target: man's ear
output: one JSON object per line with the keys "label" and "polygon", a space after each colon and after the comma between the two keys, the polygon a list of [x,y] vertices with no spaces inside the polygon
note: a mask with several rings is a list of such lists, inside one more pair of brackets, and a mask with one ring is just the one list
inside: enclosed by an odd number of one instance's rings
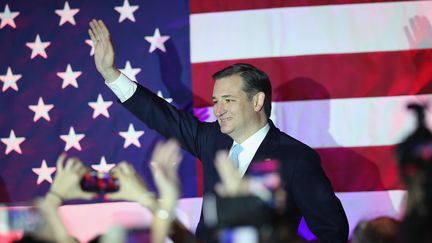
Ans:
{"label": "man's ear", "polygon": [[253,98],[254,110],[258,112],[259,111],[263,109],[264,105],[265,96],[264,92],[257,92],[259,93],[255,94]]}

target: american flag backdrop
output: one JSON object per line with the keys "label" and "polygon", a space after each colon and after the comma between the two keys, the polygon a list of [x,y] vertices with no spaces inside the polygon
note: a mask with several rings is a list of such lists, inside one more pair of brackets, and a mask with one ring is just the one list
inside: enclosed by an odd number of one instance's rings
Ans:
{"label": "american flag backdrop", "polygon": [[[160,136],[133,117],[120,106],[94,67],[91,44],[87,35],[88,23],[92,18],[102,18],[110,29],[117,52],[117,66],[131,78],[148,87],[181,109],[192,111],[202,120],[214,120],[211,107],[212,73],[232,63],[243,62],[251,63],[269,74],[272,81],[274,95],[272,117],[278,127],[317,150],[321,157],[323,166],[344,206],[352,229],[359,220],[381,215],[400,216],[403,206],[404,189],[399,179],[394,153],[394,145],[401,141],[414,127],[414,117],[404,108],[408,102],[430,101],[432,69],[432,25],[432,1],[346,0],[293,0],[289,1],[231,0],[150,1],[136,0],[101,1],[2,0],[0,6],[0,109],[0,177],[1,201],[6,202],[27,201],[46,192],[53,176],[56,157],[63,151],[77,156],[96,169],[105,169],[122,160],[131,161],[146,178],[151,178],[147,166],[152,147]],[[202,194],[200,164],[186,154],[180,170],[184,197],[196,197]],[[314,237],[302,227],[302,234],[310,240]]]}
{"label": "american flag backdrop", "polygon": [[[97,73],[94,63],[92,45],[87,31],[89,21],[93,18],[103,19],[110,28],[117,52],[117,65],[124,73],[162,96],[181,109],[192,110],[192,99],[189,50],[189,4],[184,1],[158,1],[158,5],[136,1],[14,1],[1,1],[0,8],[1,25],[0,34],[1,45],[0,70],[1,89],[0,106],[2,111],[0,120],[1,156],[0,173],[3,202],[28,201],[46,192],[55,174],[54,169],[57,156],[65,150],[69,156],[77,156],[89,166],[101,170],[108,169],[122,160],[130,161],[151,182],[147,163],[155,142],[161,137],[136,119],[120,106],[112,92],[105,86],[103,78]],[[194,157],[187,155],[182,163],[181,174],[185,197],[197,196]]]}

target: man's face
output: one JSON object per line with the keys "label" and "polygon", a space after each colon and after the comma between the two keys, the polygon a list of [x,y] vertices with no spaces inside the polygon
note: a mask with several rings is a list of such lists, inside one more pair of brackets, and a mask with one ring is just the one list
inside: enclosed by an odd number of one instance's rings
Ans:
{"label": "man's face", "polygon": [[247,94],[242,89],[243,77],[235,75],[216,80],[213,92],[214,113],[220,126],[221,132],[228,135],[238,142],[242,142],[243,139],[248,137],[253,134],[256,124],[256,112],[254,109],[253,101],[248,99]]}

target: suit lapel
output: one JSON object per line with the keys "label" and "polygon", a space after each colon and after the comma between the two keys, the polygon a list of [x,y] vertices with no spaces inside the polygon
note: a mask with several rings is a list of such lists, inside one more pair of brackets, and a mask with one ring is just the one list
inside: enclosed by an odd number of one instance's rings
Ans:
{"label": "suit lapel", "polygon": [[269,120],[270,129],[263,141],[256,152],[246,172],[247,174],[252,163],[256,163],[269,159],[273,159],[274,152],[279,146],[279,129],[276,128],[271,120]]}

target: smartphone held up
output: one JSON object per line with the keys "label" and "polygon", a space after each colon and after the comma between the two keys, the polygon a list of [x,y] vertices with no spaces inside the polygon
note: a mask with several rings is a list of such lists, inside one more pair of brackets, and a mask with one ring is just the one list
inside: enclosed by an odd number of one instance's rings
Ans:
{"label": "smartphone held up", "polygon": [[115,192],[119,190],[119,182],[118,178],[111,173],[109,172],[88,171],[84,174],[82,179],[80,183],[82,190],[89,192],[102,193],[100,194]]}

